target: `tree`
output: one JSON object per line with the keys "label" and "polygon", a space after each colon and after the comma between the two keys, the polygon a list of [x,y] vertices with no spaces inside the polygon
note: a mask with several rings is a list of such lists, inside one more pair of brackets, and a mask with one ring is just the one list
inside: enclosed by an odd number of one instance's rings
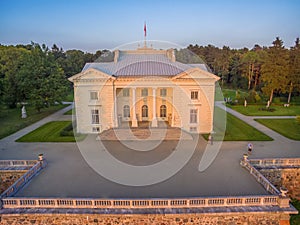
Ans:
{"label": "tree", "polygon": [[29,50],[22,47],[6,46],[0,46],[0,95],[3,102],[11,108],[15,108],[19,102],[23,99],[23,94],[19,91],[20,83],[17,77],[18,71],[22,65],[22,60],[29,54]]}
{"label": "tree", "polygon": [[274,91],[280,92],[280,91],[284,93],[288,84],[288,79],[287,79],[289,71],[289,59],[288,50],[284,48],[282,39],[281,41],[278,36],[274,42],[273,40],[273,46],[268,49],[265,58],[264,62],[262,66],[262,81],[264,82],[264,86],[262,89],[264,93],[269,93],[270,97],[269,99],[270,103],[272,103]]}
{"label": "tree", "polygon": [[22,58],[22,65],[19,70],[17,74],[18,79],[20,83],[19,91],[23,93],[24,97],[23,101],[28,101],[39,111],[43,108],[61,101],[63,96],[65,96],[67,89],[67,83],[62,69],[55,60],[53,55],[46,46],[41,46],[37,44],[33,43],[31,52],[27,57]]}
{"label": "tree", "polygon": [[290,103],[291,95],[294,89],[297,88],[299,89],[300,85],[300,41],[298,37],[295,42],[295,46],[293,47],[291,47],[290,52],[289,77],[289,84],[288,93],[289,91],[288,99],[288,103]]}

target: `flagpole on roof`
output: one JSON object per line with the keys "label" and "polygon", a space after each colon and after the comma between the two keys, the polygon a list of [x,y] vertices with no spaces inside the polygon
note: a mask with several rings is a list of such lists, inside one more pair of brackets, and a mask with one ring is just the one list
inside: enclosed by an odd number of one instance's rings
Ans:
{"label": "flagpole on roof", "polygon": [[144,23],[144,47],[146,48],[147,47],[146,42],[147,31],[146,24],[146,20]]}

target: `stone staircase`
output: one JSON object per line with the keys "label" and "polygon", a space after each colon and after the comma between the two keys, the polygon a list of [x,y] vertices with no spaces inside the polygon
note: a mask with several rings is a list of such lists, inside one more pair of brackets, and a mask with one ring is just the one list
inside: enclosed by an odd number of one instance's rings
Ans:
{"label": "stone staircase", "polygon": [[193,140],[192,136],[188,133],[184,131],[183,131],[179,128],[145,128],[141,127],[143,128],[116,128],[107,130],[100,134],[99,135],[98,139],[103,140],[130,140],[132,141],[137,140],[135,141],[148,140]]}

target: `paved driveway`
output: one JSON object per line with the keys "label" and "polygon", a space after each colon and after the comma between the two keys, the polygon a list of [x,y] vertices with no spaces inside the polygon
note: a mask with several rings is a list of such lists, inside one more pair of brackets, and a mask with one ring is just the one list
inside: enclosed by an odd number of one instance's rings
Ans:
{"label": "paved driveway", "polygon": [[[36,159],[39,153],[44,153],[49,165],[24,188],[16,196],[37,197],[101,197],[105,198],[112,197],[116,198],[139,197],[181,197],[204,196],[245,195],[249,195],[268,194],[239,164],[239,162],[246,150],[247,142],[226,142],[222,143],[220,152],[209,168],[203,172],[198,172],[198,166],[206,145],[206,141],[200,137],[195,153],[186,166],[175,175],[166,181],[153,185],[141,187],[134,187],[117,184],[108,180],[101,176],[92,169],[83,158],[76,144],[77,143],[16,143],[14,140],[45,122],[53,120],[58,120],[63,113],[69,109],[64,109],[36,124],[0,141],[0,159]],[[158,146],[155,151],[143,152],[132,151],[115,141],[106,141],[105,145],[115,157],[126,162],[127,161],[133,164],[145,163],[149,163],[160,160],[172,153],[174,146],[174,141],[167,141]],[[300,157],[299,142],[279,137],[276,132],[275,140],[268,142],[253,142],[255,147],[251,158],[282,157]],[[185,140],[182,150],[189,149],[193,141]],[[95,138],[89,137],[86,141],[96,142]],[[251,123],[251,117],[248,122]]]}

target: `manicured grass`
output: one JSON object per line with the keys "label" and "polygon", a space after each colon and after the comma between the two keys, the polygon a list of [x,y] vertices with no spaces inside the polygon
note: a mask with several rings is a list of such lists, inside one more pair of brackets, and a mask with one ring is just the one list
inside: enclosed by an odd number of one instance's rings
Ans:
{"label": "manicured grass", "polygon": [[[236,90],[232,89],[223,89],[216,87],[215,97],[216,101],[224,101],[224,98],[228,98],[230,97],[233,101],[236,97]],[[238,92],[241,98],[247,97],[249,95],[248,92],[240,90],[238,90]]]}
{"label": "manicured grass", "polygon": [[291,201],[293,202],[292,203],[294,207],[298,210],[298,214],[296,215],[291,215],[290,222],[291,225],[299,225],[300,223],[300,201],[295,199]]}
{"label": "manicured grass", "polygon": [[72,114],[73,109],[70,110],[64,113],[64,115],[72,115],[73,113]]}
{"label": "manicured grass", "polygon": [[67,105],[57,105],[42,109],[40,113],[35,109],[32,107],[28,105],[26,105],[27,118],[23,119],[21,117],[21,107],[16,108],[14,109],[10,109],[2,105],[0,105],[0,127],[1,125],[0,134],[0,139],[1,139],[11,134],[16,132],[21,129],[34,123],[44,118],[65,107],[67,107]]}
{"label": "manicured grass", "polygon": [[[273,139],[241,120],[228,113],[226,115],[226,128],[224,137],[224,141],[269,141],[273,140]],[[215,121],[214,121],[216,134],[214,136],[214,140],[222,140],[222,135],[220,134],[224,133],[222,126],[217,125],[222,123]],[[218,117],[220,117],[221,113],[225,113],[220,109],[215,107],[215,120],[218,120]],[[208,139],[208,135],[203,135],[206,140]]]}
{"label": "manicured grass", "polygon": [[300,140],[300,125],[297,121],[296,119],[256,119],[256,121],[279,133],[284,136],[291,139],[296,140]]}
{"label": "manicured grass", "polygon": [[75,139],[74,135],[68,136],[62,136],[61,133],[62,130],[67,127],[73,122],[69,121],[54,121],[46,124],[31,132],[17,140],[17,142],[75,142],[77,138],[78,141],[82,140],[87,136],[83,135],[80,135]]}
{"label": "manicured grass", "polygon": [[283,107],[283,105],[271,105],[270,107],[271,109],[275,109],[276,110],[272,112],[268,111],[258,110],[261,108],[266,108],[266,106],[264,105],[249,105],[246,107],[245,107],[241,105],[225,105],[245,115],[250,116],[293,116],[300,115],[300,106],[293,105],[289,107]]}

